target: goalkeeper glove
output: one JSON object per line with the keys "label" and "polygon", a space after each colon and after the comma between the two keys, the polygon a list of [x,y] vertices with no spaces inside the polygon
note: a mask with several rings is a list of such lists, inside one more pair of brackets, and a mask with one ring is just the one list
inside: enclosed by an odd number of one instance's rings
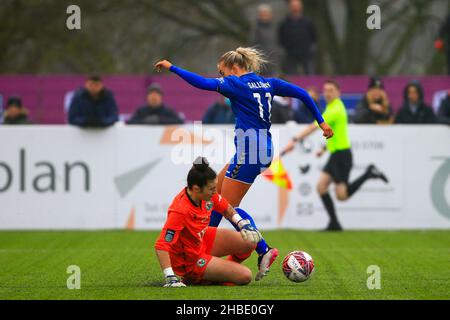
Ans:
{"label": "goalkeeper glove", "polygon": [[254,243],[257,243],[262,240],[262,236],[258,230],[252,226],[249,220],[247,219],[241,219],[237,224],[240,230],[241,235],[244,240],[250,241]]}
{"label": "goalkeeper glove", "polygon": [[166,284],[162,287],[186,287],[186,285],[178,279],[176,275],[173,272],[172,268],[168,268],[163,271],[165,275],[166,279]]}
{"label": "goalkeeper glove", "polygon": [[162,287],[186,287],[186,285],[182,282],[175,276],[168,276],[170,277],[166,277],[166,284]]}

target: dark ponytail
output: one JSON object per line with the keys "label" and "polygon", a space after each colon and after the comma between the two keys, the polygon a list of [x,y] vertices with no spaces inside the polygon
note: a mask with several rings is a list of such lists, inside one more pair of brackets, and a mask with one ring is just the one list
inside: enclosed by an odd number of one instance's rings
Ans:
{"label": "dark ponytail", "polygon": [[198,157],[194,162],[192,167],[188,174],[187,180],[188,188],[191,189],[195,185],[201,188],[207,185],[208,182],[215,179],[217,176],[216,172],[210,167],[209,168],[209,163],[206,158],[202,157]]}

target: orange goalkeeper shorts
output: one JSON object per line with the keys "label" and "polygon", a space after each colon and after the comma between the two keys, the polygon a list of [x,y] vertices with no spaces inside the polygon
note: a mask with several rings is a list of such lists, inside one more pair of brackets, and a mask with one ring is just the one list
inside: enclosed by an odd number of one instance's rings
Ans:
{"label": "orange goalkeeper shorts", "polygon": [[202,279],[207,266],[212,258],[211,252],[213,247],[217,231],[217,227],[208,227],[203,238],[202,245],[199,251],[199,254],[194,261],[190,262],[175,257],[176,261],[172,261],[173,269],[177,275],[181,276],[184,282],[191,284],[198,284],[202,282]]}

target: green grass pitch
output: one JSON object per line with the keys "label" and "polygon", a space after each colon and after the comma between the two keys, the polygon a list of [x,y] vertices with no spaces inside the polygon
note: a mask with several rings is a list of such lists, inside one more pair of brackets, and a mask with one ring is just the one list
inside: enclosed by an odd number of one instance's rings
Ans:
{"label": "green grass pitch", "polygon": [[[242,287],[231,287],[211,286],[179,288],[162,288],[163,278],[153,248],[158,232],[134,231],[52,232],[0,232],[0,299],[221,299],[415,299],[450,299],[450,231],[349,231],[338,233],[295,231],[278,231],[264,232],[266,239],[280,250],[280,255],[268,276],[261,281]],[[287,280],[281,272],[281,261],[287,253],[296,250],[304,250],[313,256],[317,269],[312,279],[304,283],[296,284]],[[78,265],[81,270],[81,290],[68,290],[66,283],[69,276],[66,272],[69,265]],[[369,290],[367,286],[367,268],[371,265],[379,265],[381,273],[381,289]],[[244,263],[256,273],[256,254]]]}

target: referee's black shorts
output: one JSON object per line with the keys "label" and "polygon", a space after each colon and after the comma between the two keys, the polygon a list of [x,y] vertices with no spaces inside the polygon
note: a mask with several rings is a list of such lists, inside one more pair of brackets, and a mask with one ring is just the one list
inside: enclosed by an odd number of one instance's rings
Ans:
{"label": "referee's black shorts", "polygon": [[349,177],[351,169],[353,164],[352,155],[351,149],[341,150],[337,151],[330,156],[328,161],[324,167],[322,171],[328,173],[332,178],[334,183],[344,183],[348,184]]}

